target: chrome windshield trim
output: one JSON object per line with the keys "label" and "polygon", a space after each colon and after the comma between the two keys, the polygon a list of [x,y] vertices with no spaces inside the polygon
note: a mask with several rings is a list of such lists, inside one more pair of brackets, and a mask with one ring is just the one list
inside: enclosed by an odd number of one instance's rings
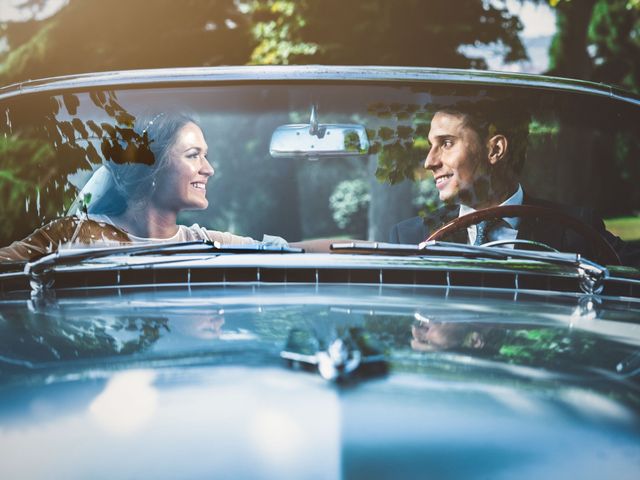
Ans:
{"label": "chrome windshield trim", "polygon": [[175,68],[118,71],[73,75],[31,80],[0,88],[0,100],[38,92],[53,92],[100,87],[107,88],[118,87],[163,86],[167,85],[230,82],[324,81],[448,83],[521,87],[596,95],[640,106],[640,96],[604,84],[580,80],[548,76],[506,72],[418,67],[366,66],[335,66],[305,65],[301,66],[243,66]]}

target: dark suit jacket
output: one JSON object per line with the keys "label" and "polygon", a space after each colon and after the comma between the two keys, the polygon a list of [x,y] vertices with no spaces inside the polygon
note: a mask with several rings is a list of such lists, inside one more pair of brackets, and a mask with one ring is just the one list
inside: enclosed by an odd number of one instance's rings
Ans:
{"label": "dark suit jacket", "polygon": [[[593,253],[584,237],[575,232],[571,229],[557,223],[551,223],[543,218],[522,218],[519,226],[517,238],[531,240],[543,243],[561,251],[579,253],[587,257],[593,258]],[[640,266],[640,252],[632,249],[623,241],[606,230],[602,219],[595,215],[593,210],[584,208],[574,208],[543,200],[533,198],[524,193],[523,204],[550,208],[561,211],[578,219],[591,226],[604,236],[620,257],[624,265]],[[390,243],[416,244],[425,240],[433,231],[456,218],[459,214],[459,205],[448,205],[439,209],[427,218],[415,217],[405,220],[397,224],[392,228],[389,239]],[[468,243],[468,237],[466,229],[461,229],[442,240],[460,243]]]}

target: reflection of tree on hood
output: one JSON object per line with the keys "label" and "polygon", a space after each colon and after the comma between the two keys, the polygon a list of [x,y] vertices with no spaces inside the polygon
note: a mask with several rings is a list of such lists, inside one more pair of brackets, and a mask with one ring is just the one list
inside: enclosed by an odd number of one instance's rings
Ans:
{"label": "reflection of tree on hood", "polygon": [[3,357],[11,363],[19,363],[26,362],[35,364],[43,362],[94,358],[133,354],[143,352],[153,345],[162,335],[163,331],[169,332],[168,319],[164,317],[148,317],[134,316],[112,317],[106,316],[87,319],[76,319],[29,312],[13,312],[10,318],[0,319],[0,349]]}
{"label": "reflection of tree on hood", "polygon": [[501,325],[477,322],[454,322],[434,321],[425,317],[411,324],[411,338],[409,342],[413,350],[426,352],[433,351],[448,351],[480,356],[488,359],[520,365],[539,366],[547,368],[570,369],[589,367],[601,368],[610,371],[615,371],[618,364],[634,353],[633,347],[597,337],[593,333],[559,327],[529,328],[525,326]]}
{"label": "reflection of tree on hood", "polygon": [[577,331],[571,331],[566,328],[533,328],[531,329],[513,329],[509,331],[498,353],[500,359],[519,364],[528,365],[559,365],[564,364],[600,367],[610,370],[627,354],[618,343],[604,339],[599,339],[589,332]]}

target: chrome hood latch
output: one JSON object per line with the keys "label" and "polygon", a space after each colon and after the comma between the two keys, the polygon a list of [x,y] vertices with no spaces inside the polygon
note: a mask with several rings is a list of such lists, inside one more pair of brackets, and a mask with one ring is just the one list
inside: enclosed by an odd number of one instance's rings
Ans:
{"label": "chrome hood latch", "polygon": [[578,269],[579,286],[583,293],[590,295],[598,295],[603,292],[604,284],[604,280],[609,277],[609,272],[607,268],[596,263],[582,258],[580,258],[577,265]]}
{"label": "chrome hood latch", "polygon": [[339,334],[335,332],[328,336],[323,336],[310,330],[294,329],[290,331],[286,345],[279,355],[293,367],[316,371],[325,379],[331,381],[341,381],[358,374],[379,374],[386,371],[386,364],[384,355],[368,341],[361,328],[346,328]]}

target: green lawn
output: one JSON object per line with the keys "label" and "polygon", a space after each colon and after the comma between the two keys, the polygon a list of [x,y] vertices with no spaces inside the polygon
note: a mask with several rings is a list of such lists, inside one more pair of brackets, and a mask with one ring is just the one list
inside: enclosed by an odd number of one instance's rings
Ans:
{"label": "green lawn", "polygon": [[630,216],[628,217],[621,217],[604,220],[607,229],[624,240],[629,241],[635,241],[640,240],[640,216]]}

